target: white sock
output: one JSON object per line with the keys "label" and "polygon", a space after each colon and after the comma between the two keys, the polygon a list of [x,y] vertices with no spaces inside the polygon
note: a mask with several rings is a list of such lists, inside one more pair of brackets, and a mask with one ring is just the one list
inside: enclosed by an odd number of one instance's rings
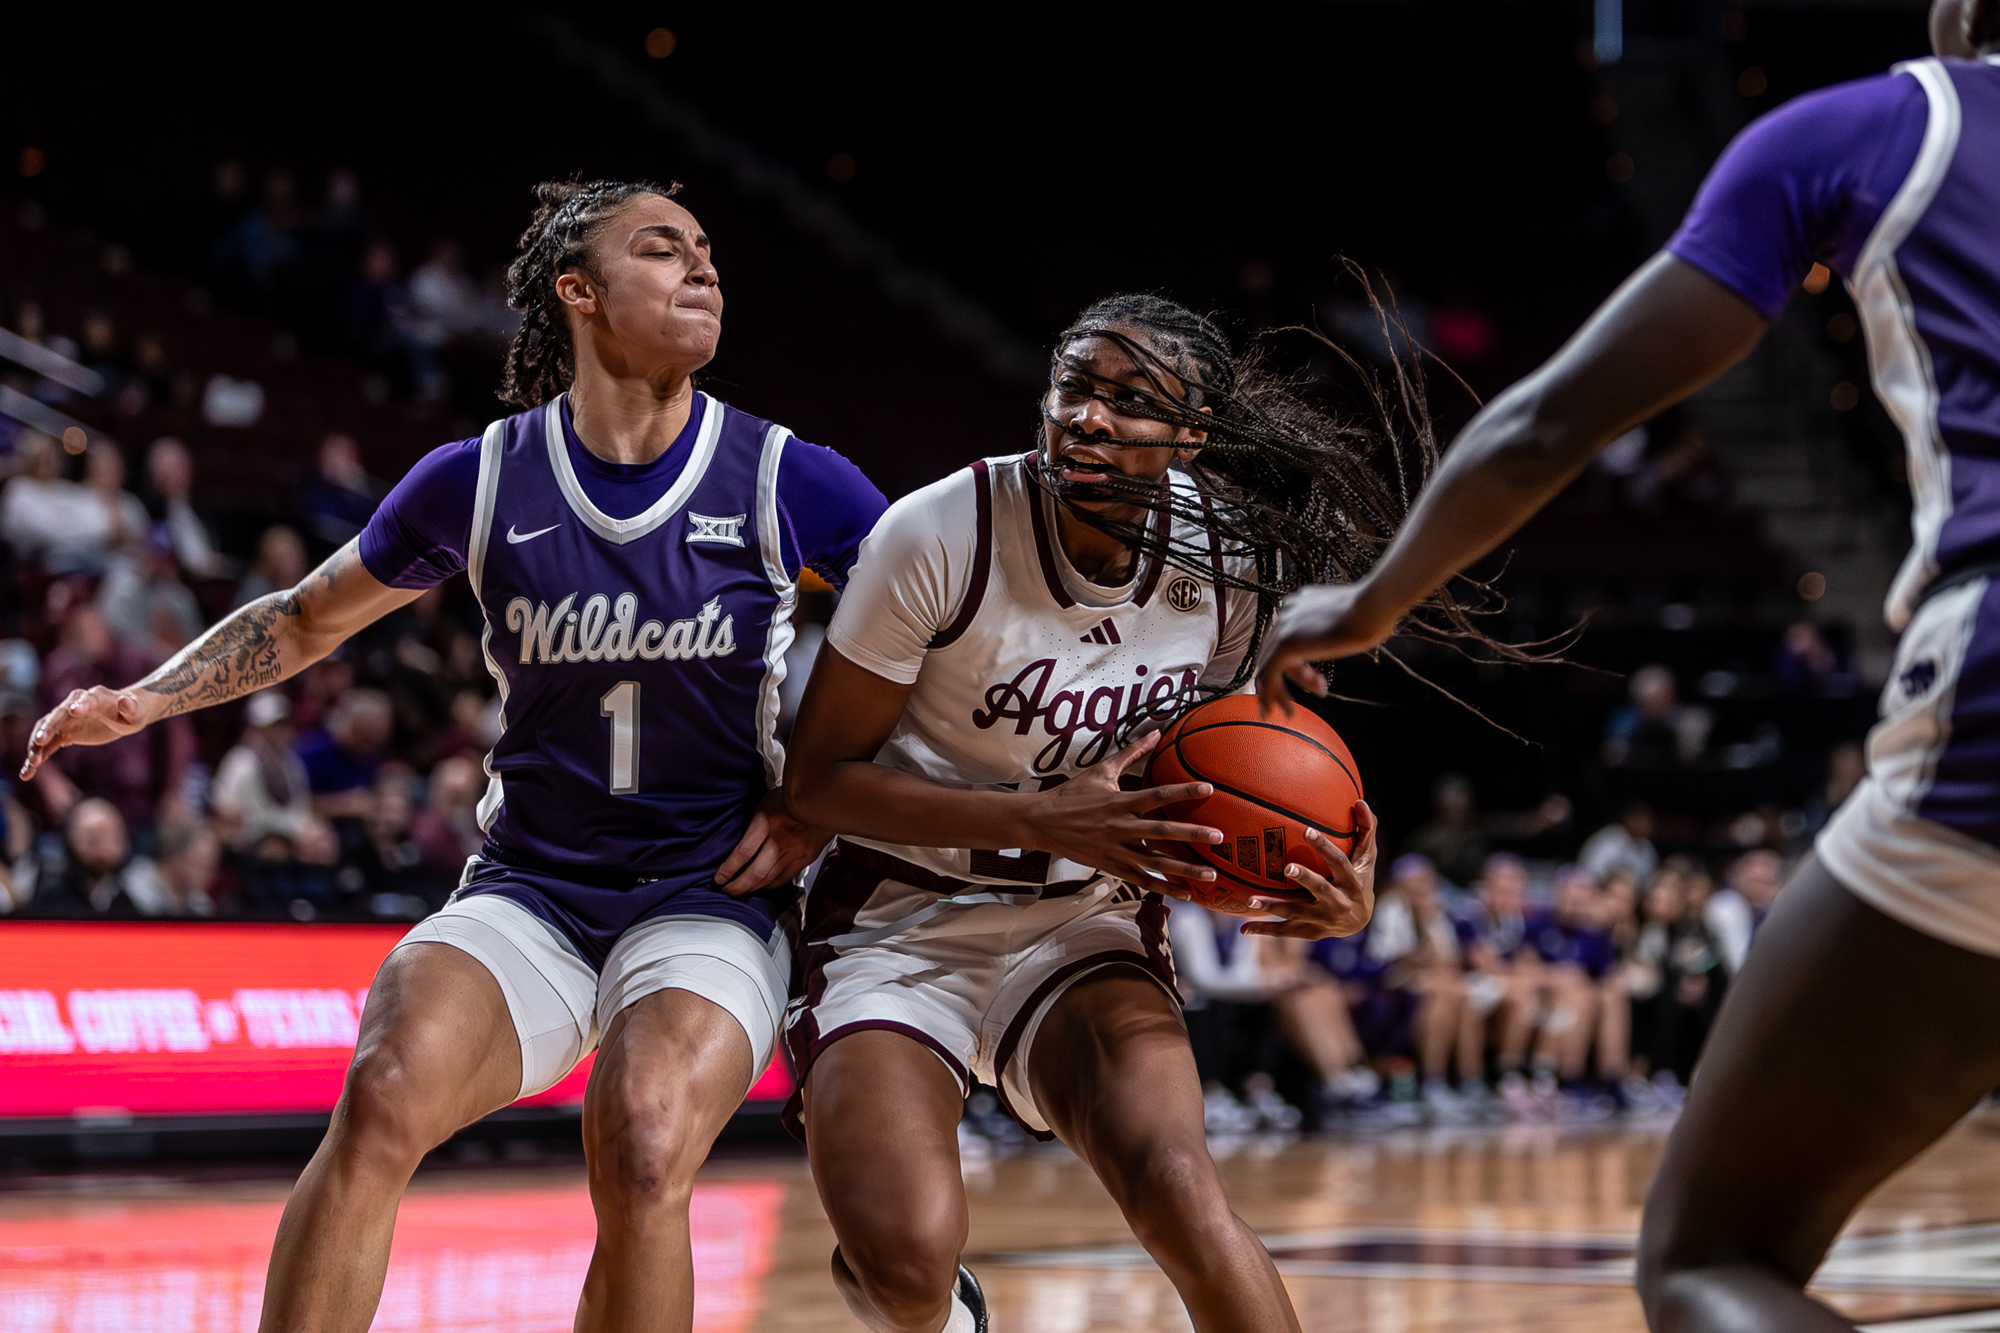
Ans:
{"label": "white sock", "polygon": [[954,1291],[951,1301],[951,1311],[940,1333],[975,1333],[976,1321],[972,1312]]}

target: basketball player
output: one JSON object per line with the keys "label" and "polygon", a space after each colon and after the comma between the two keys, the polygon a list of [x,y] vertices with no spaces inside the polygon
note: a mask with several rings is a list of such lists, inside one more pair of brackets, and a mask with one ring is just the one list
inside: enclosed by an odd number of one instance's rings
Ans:
{"label": "basketball player", "polygon": [[[1203,1331],[1298,1328],[1282,1283],[1257,1237],[1231,1210],[1204,1141],[1202,1091],[1174,991],[1161,878],[1214,879],[1148,843],[1222,840],[1220,830],[1148,817],[1163,804],[1209,793],[1205,783],[1122,791],[1119,778],[1141,774],[1160,725],[1196,696],[1244,684],[1259,605],[1253,555],[1229,553],[1194,524],[1205,497],[1185,470],[1211,436],[1176,416],[1235,433],[1249,397],[1224,338],[1210,322],[1158,297],[1119,297],[1093,307],[1061,338],[1037,451],[979,462],[896,503],[869,538],[800,707],[785,790],[795,817],[844,833],[808,895],[803,990],[786,1020],[815,1178],[837,1236],[834,1277],[855,1316],[880,1333],[968,1333],[985,1325],[978,1283],[957,1263],[969,1225],[955,1132],[973,1076],[991,1085],[1031,1134],[1060,1138],[1092,1165]],[[1323,933],[1359,930],[1372,908],[1373,816],[1357,803],[1354,859],[1314,832],[1332,879],[1287,865],[1314,902],[1282,909]],[[1170,489],[1179,499],[1155,509],[1131,501]],[[1148,550],[1120,534],[1151,531]]]}
{"label": "basketball player", "polygon": [[26,772],[64,745],[101,743],[163,718],[258,690],[301,670],[361,628],[463,569],[486,615],[485,657],[500,689],[505,730],[487,761],[493,779],[480,813],[488,838],[447,907],[414,928],[383,964],[368,995],[353,1063],[327,1136],[291,1196],[278,1230],[264,1305],[265,1330],[362,1330],[379,1301],[398,1201],[421,1156],[462,1126],[556,1082],[598,1046],[582,1123],[599,1234],[576,1320],[578,1329],[691,1327],[693,1278],[686,1211],[693,1172],[771,1054],[788,989],[790,879],[819,852],[827,836],[787,816],[776,791],[784,753],[771,736],[801,564],[840,583],[884,500],[848,462],[694,390],[692,375],[715,354],[723,302],[707,236],[666,187],[598,182],[546,185],[509,276],[511,302],[525,314],[502,391],[526,410],[424,458],[396,488],[360,535],[296,588],[249,604],[130,690],[76,692],[36,726]]}
{"label": "basketball player", "polygon": [[1851,1330],[1851,1324],[1805,1296],[1802,1288],[1858,1202],[2000,1082],[2000,581],[2000,160],[2000,0],[1937,0],[1929,19],[1936,58],[1797,99],[1750,126],[1716,164],[1680,231],[1540,370],[1477,416],[1375,570],[1352,587],[1313,587],[1285,608],[1259,678],[1264,699],[1282,705],[1285,680],[1325,687],[1308,663],[1365,650],[1390,635],[1404,607],[1496,544],[1567,483],[1606,441],[1710,381],[1749,351],[1814,260],[1844,275],[1863,315],[1876,390],[1908,441],[1916,542],[1890,594],[1887,617],[1901,637],[1865,779],[1835,815],[1767,920],[1728,995],[1646,1206],[1639,1287],[1655,1329]]}

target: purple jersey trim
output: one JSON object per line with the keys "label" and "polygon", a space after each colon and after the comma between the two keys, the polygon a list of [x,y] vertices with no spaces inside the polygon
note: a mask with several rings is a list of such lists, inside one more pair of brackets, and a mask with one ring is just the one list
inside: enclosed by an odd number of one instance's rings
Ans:
{"label": "purple jersey trim", "polygon": [[1848,276],[1866,239],[1914,163],[1927,121],[1926,97],[1914,79],[1883,74],[1802,95],[1751,124],[1728,147],[1709,174],[1681,226],[1664,248],[1739,294],[1768,320],[1775,320],[1811,265],[1817,262]]}

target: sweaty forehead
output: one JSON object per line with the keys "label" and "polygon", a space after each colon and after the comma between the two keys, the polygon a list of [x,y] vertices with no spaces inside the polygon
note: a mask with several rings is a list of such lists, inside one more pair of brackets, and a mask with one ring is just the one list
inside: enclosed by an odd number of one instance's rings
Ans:
{"label": "sweaty forehead", "polygon": [[627,201],[614,217],[610,230],[629,238],[648,228],[660,229],[704,248],[708,247],[709,241],[699,222],[690,211],[674,201],[655,194],[641,194]]}
{"label": "sweaty forehead", "polygon": [[[1061,349],[1061,357],[1094,375],[1119,382],[1150,384],[1149,369],[1154,375],[1180,368],[1184,361],[1179,348],[1144,330],[1120,326],[1112,331],[1138,343],[1159,358],[1159,363],[1144,362],[1116,337],[1093,332],[1070,339]],[[1170,373],[1165,375],[1169,387],[1179,389],[1179,384]]]}

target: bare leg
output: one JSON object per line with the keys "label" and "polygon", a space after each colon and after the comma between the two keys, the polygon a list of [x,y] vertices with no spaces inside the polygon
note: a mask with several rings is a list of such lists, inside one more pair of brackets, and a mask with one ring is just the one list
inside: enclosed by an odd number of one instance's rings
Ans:
{"label": "bare leg", "polygon": [[352,1064],[325,1138],[289,1197],[275,1238],[259,1327],[267,1333],[359,1333],[372,1323],[386,1273],[396,1211],[406,1185],[424,1155],[458,1129],[513,1101],[520,1091],[521,1065],[518,1038],[499,985],[481,963],[451,946],[423,942],[399,949],[385,962],[369,993]]}
{"label": "bare leg", "polygon": [[1172,1280],[1199,1332],[1296,1330],[1300,1327],[1282,1282],[1258,1238],[1230,1207],[1203,1135],[1201,1091],[1179,1010],[1148,976],[1122,965],[1093,973],[1068,990],[1044,1017],[1031,1052],[1029,1074],[1037,1102],[1060,1138],[1089,1163],[1110,1192],[1139,1240]]}
{"label": "bare leg", "polygon": [[835,1283],[856,1318],[878,1333],[937,1333],[948,1318],[958,1263],[968,1232],[968,1216],[956,1138],[964,1100],[957,1078],[929,1048],[898,1033],[872,1029],[847,1036],[826,1049],[813,1064],[804,1089],[805,1120],[814,1179],[839,1243],[831,1259]]}
{"label": "bare leg", "polygon": [[694,1174],[756,1076],[749,1039],[737,1019],[715,1003],[685,990],[666,990],[646,996],[616,1015],[602,1041],[584,1104],[583,1133],[598,1236],[575,1321],[576,1330],[653,1329],[682,1333],[692,1327],[694,1282],[688,1214]]}
{"label": "bare leg", "polygon": [[[1940,942],[1885,916],[1849,893],[1812,857],[1781,896],[1727,997],[1646,1205],[1639,1256],[1639,1292],[1655,1331],[1727,1330],[1731,1333],[1852,1333],[1854,1325],[1806,1296],[1802,1289],[1847,1218],[1870,1191],[1948,1129],[2000,1080],[2000,961]],[[1857,1051],[1868,1052],[1867,1078],[1853,1076]]]}
{"label": "bare leg", "polygon": [[1598,1072],[1606,1081],[1622,1080],[1631,1070],[1631,1004],[1622,980],[1614,977],[1603,982],[1599,989],[1599,1017],[1597,1029]]}
{"label": "bare leg", "polygon": [[1538,1006],[1539,986],[1532,977],[1515,976],[1509,978],[1508,992],[1498,1009],[1499,1037],[1499,1067],[1503,1073],[1518,1072],[1525,1063]]}
{"label": "bare leg", "polygon": [[1416,1037],[1421,1073],[1425,1080],[1444,1079],[1458,1034],[1465,998],[1463,985],[1454,977],[1432,973],[1418,978],[1415,988],[1420,993],[1420,1004],[1415,1023]]}
{"label": "bare leg", "polygon": [[1535,1063],[1538,1068],[1557,1067],[1564,1079],[1580,1078],[1586,1068],[1596,1017],[1596,991],[1587,980],[1563,974],[1552,978],[1546,985],[1548,1015],[1542,1024],[1535,1048]]}
{"label": "bare leg", "polygon": [[1481,1013],[1468,995],[1459,1010],[1459,1019],[1455,1036],[1455,1048],[1458,1073],[1461,1080],[1484,1079],[1486,1034],[1490,1015]]}
{"label": "bare leg", "polygon": [[1285,1040],[1309,1062],[1322,1083],[1348,1070],[1362,1058],[1362,1050],[1343,996],[1336,984],[1320,983],[1297,987],[1274,995],[1271,1002]]}

